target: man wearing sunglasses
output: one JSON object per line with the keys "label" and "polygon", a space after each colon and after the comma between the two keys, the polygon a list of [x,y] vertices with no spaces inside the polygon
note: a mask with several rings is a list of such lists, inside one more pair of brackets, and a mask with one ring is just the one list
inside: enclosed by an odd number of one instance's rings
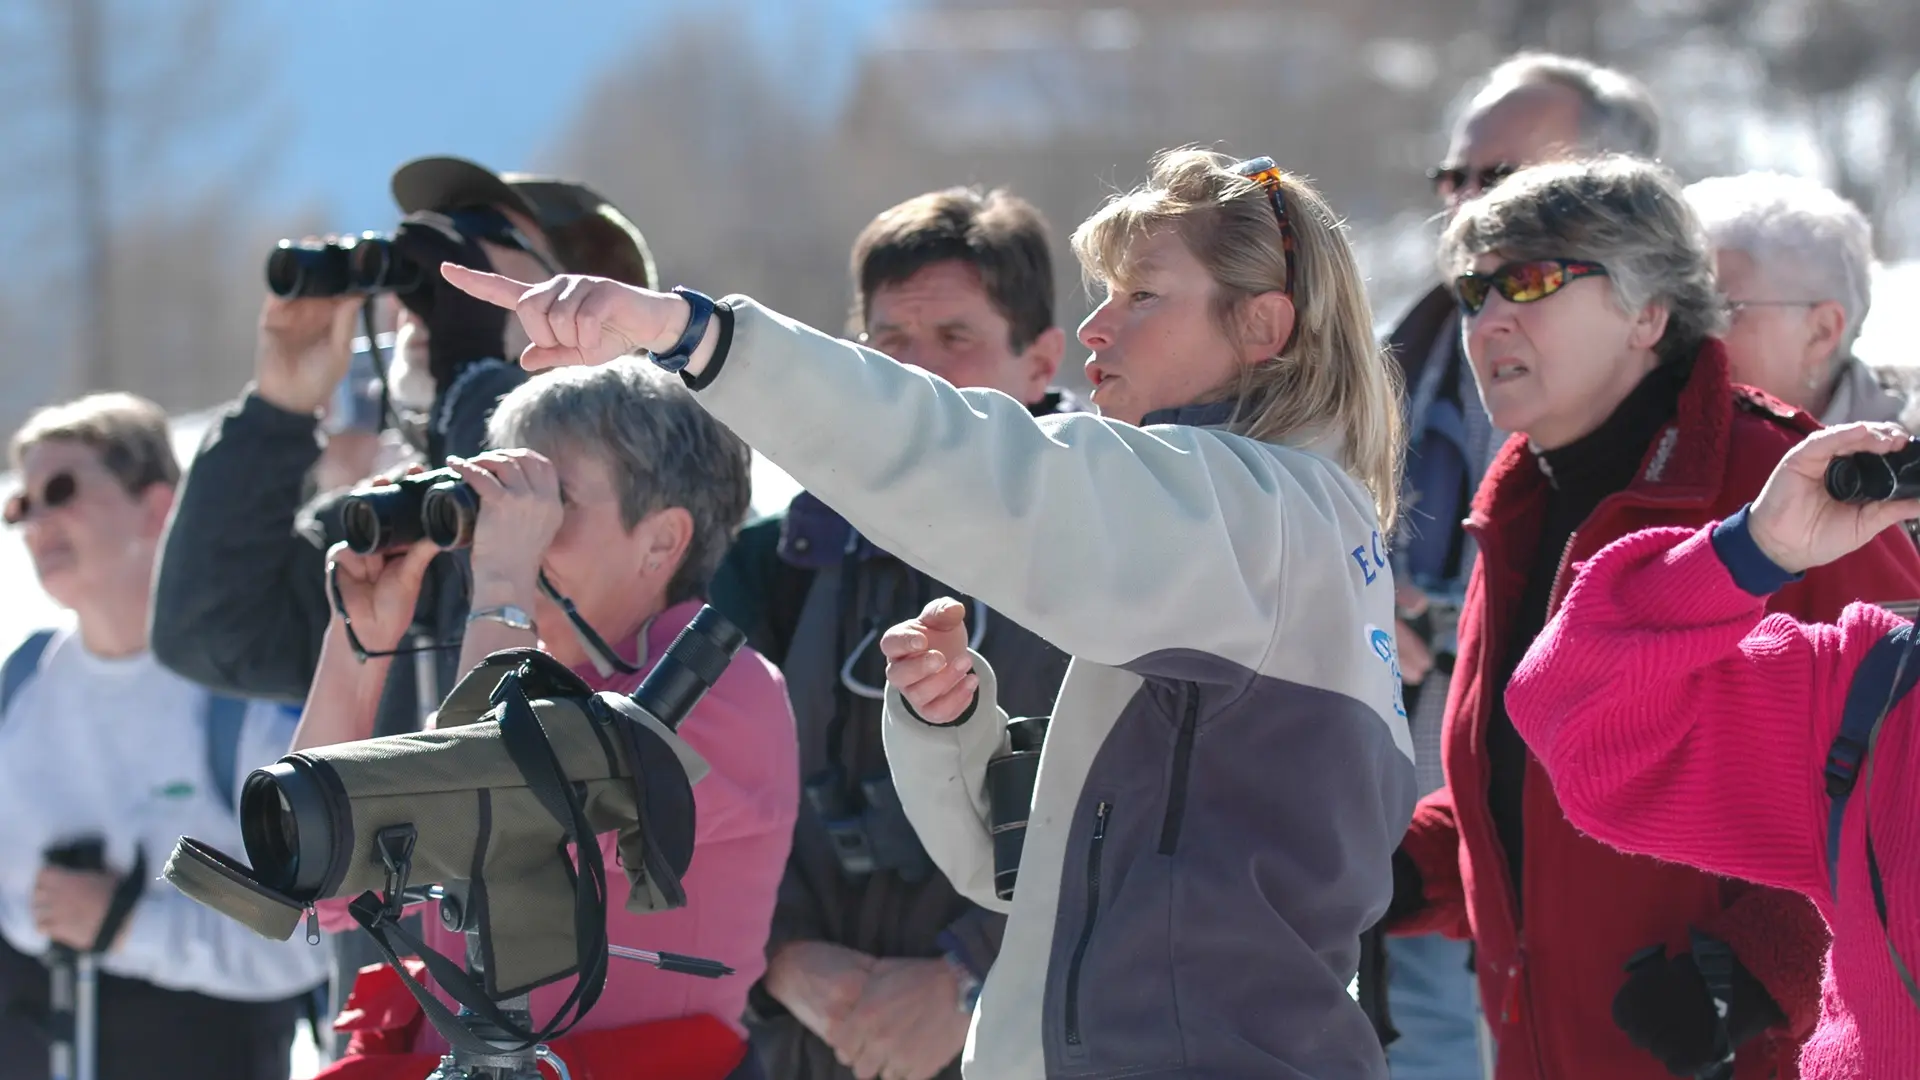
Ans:
{"label": "man wearing sunglasses", "polygon": [[50,1075],[49,1041],[63,1039],[48,967],[95,966],[94,1030],[70,1032],[63,1041],[94,1056],[99,1077],[284,1079],[295,1025],[308,1011],[309,991],[327,979],[327,954],[300,941],[270,942],[200,906],[157,878],[160,865],[180,834],[238,844],[237,792],[247,773],[284,755],[297,717],[279,705],[215,697],[159,665],[148,648],[147,613],[152,565],[179,474],[161,409],[129,395],[111,393],[41,410],[15,435],[10,453],[20,486],[4,507],[48,595],[74,614],[73,626],[32,634],[0,669],[0,939],[0,1072],[24,1080]]}
{"label": "man wearing sunglasses", "polygon": [[[1471,496],[1505,435],[1492,428],[1463,355],[1459,309],[1451,290],[1441,284],[1420,300],[1389,336],[1388,345],[1403,368],[1409,405],[1406,507],[1394,555],[1402,619],[1398,629],[1399,655],[1423,792],[1441,787],[1440,738],[1455,645],[1452,627],[1474,559],[1473,543],[1460,526]],[[1607,151],[1653,156],[1659,141],[1659,118],[1646,88],[1627,75],[1575,58],[1526,52],[1495,67],[1455,122],[1444,161],[1427,172],[1445,218],[1523,166]],[[1388,1011],[1399,1037],[1388,1048],[1395,1080],[1467,1080],[1480,1075],[1468,946],[1435,936],[1394,939],[1386,950]],[[1363,976],[1368,997],[1378,1012],[1379,985]]]}
{"label": "man wearing sunglasses", "polygon": [[[364,296],[291,299],[268,295],[260,319],[254,383],[212,426],[188,471],[163,546],[154,592],[152,622],[156,656],[172,670],[220,692],[302,701],[313,676],[330,611],[325,585],[325,552],[342,537],[336,492],[307,505],[309,473],[321,455],[320,413],[349,369]],[[604,197],[577,182],[488,170],[462,158],[430,157],[406,163],[392,175],[391,188],[404,218],[394,242],[413,261],[436,269],[442,261],[542,277],[556,267],[652,287],[656,281],[651,253],[637,229]],[[399,434],[430,464],[484,451],[486,420],[499,399],[526,380],[515,359],[526,340],[501,312],[458,293],[432,272],[423,288],[398,296],[393,366],[389,374]],[[374,733],[411,732],[454,684],[468,602],[456,556],[440,556],[430,567],[409,641],[434,662],[395,664]],[[342,936],[337,999],[372,952],[355,952],[354,936]]]}

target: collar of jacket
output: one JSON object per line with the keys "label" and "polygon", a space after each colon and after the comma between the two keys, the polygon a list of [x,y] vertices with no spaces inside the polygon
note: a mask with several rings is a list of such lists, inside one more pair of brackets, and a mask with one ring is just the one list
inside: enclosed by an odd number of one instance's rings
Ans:
{"label": "collar of jacket", "polygon": [[1843,363],[1837,375],[1832,398],[1820,422],[1830,425],[1858,422],[1896,422],[1901,420],[1907,405],[1906,397],[1896,392],[1885,377],[1857,358],[1849,356]]}
{"label": "collar of jacket", "polygon": [[[1731,382],[1725,348],[1718,340],[1708,340],[1697,355],[1692,376],[1680,394],[1673,419],[1656,432],[1626,493],[1630,499],[1674,506],[1710,506],[1719,493],[1727,472],[1734,411],[1728,403],[1812,428],[1811,417],[1750,387],[1737,387]],[[1531,506],[1544,499],[1548,485],[1524,434],[1515,434],[1502,446],[1474,497],[1467,525],[1478,532],[1496,528],[1491,508]]]}
{"label": "collar of jacket", "polygon": [[1173,425],[1195,427],[1223,427],[1232,417],[1236,403],[1232,400],[1190,405],[1151,411],[1143,416],[1139,426]]}
{"label": "collar of jacket", "polygon": [[[791,565],[804,569],[816,570],[839,564],[851,558],[862,561],[888,556],[886,552],[861,535],[841,516],[812,493],[803,491],[792,500],[783,519],[777,550],[779,558]],[[1085,411],[1084,405],[1073,395],[1063,390],[1050,390],[1029,409],[1036,417]]]}

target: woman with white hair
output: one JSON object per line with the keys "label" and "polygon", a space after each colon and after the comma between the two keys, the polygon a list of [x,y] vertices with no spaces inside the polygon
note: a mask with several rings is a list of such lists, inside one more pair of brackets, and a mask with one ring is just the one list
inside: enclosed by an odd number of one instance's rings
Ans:
{"label": "woman with white hair", "polygon": [[1855,204],[1811,179],[1777,173],[1751,172],[1702,180],[1686,188],[1686,197],[1701,221],[1714,254],[1718,286],[1728,309],[1729,325],[1723,337],[1734,379],[1762,390],[1830,425],[1858,421],[1900,421],[1912,427],[1920,418],[1914,407],[1920,373],[1871,368],[1853,355],[1852,349],[1869,309],[1873,239],[1871,225]]}

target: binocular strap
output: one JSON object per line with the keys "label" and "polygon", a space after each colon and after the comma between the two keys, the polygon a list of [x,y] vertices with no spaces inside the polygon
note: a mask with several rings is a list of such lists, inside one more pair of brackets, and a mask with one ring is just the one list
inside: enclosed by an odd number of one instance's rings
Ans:
{"label": "binocular strap", "polygon": [[[522,686],[524,666],[502,678],[492,696],[501,709],[500,724],[502,745],[543,807],[564,827],[586,873],[575,889],[576,984],[551,1021],[535,1030],[526,1029],[504,1014],[472,974],[407,931],[399,922],[400,897],[364,893],[349,904],[349,912],[367,933],[436,1029],[456,1049],[480,1056],[522,1052],[566,1033],[588,1014],[603,990],[609,958],[606,936],[606,882],[604,861],[577,793],[562,773],[548,737]],[[461,1006],[520,1043],[503,1049],[482,1039],[408,973],[394,946],[395,941],[418,955],[435,981]]]}

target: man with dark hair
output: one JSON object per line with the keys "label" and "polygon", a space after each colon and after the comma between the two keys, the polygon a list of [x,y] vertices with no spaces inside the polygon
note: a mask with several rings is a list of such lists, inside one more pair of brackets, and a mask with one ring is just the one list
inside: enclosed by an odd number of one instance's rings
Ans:
{"label": "man with dark hair", "polygon": [[[308,475],[322,454],[321,414],[352,364],[355,321],[365,297],[284,298],[268,295],[262,308],[253,385],[210,428],[187,473],[161,551],[151,614],[155,655],[169,669],[221,693],[304,701],[331,613],[325,578],[326,550],[342,538],[337,491],[306,505]],[[400,166],[390,184],[403,219],[394,242],[411,260],[436,269],[442,261],[539,277],[557,270],[606,276],[645,287],[658,285],[652,257],[639,231],[606,199],[579,182],[489,170],[464,159],[430,156]],[[525,337],[501,312],[446,286],[436,270],[423,287],[399,297],[390,381],[402,428],[429,466],[486,450],[485,426],[496,402],[528,378],[516,362]],[[458,555],[442,555],[430,566],[410,640],[430,650],[392,668],[374,730],[379,736],[414,730],[458,679],[457,657],[469,607]],[[338,1005],[358,966],[378,959],[355,935],[341,935],[334,1004]],[[507,223],[483,236],[467,235],[460,223],[484,219],[490,211]]]}
{"label": "man with dark hair", "polygon": [[[893,790],[881,734],[885,660],[877,646],[878,633],[951,591],[878,548],[812,495],[801,493],[785,512],[747,526],[713,582],[712,601],[746,630],[754,647],[784,669],[798,725],[805,797],[773,923],[767,974],[752,996],[756,1045],[768,1075],[788,1080],[957,1079],[974,998],[999,949],[1005,919],[963,899],[932,863],[908,823]],[[853,250],[854,330],[865,344],[962,386],[1001,391],[1041,414],[1069,407],[1064,395],[1047,389],[1065,350],[1065,334],[1053,324],[1053,277],[1045,223],[1029,204],[1003,191],[951,190],[922,195],[883,212],[863,230]],[[1002,704],[1016,715],[1047,715],[1065,671],[1067,656],[1006,619],[973,602],[968,613],[973,642],[999,673]]]}

